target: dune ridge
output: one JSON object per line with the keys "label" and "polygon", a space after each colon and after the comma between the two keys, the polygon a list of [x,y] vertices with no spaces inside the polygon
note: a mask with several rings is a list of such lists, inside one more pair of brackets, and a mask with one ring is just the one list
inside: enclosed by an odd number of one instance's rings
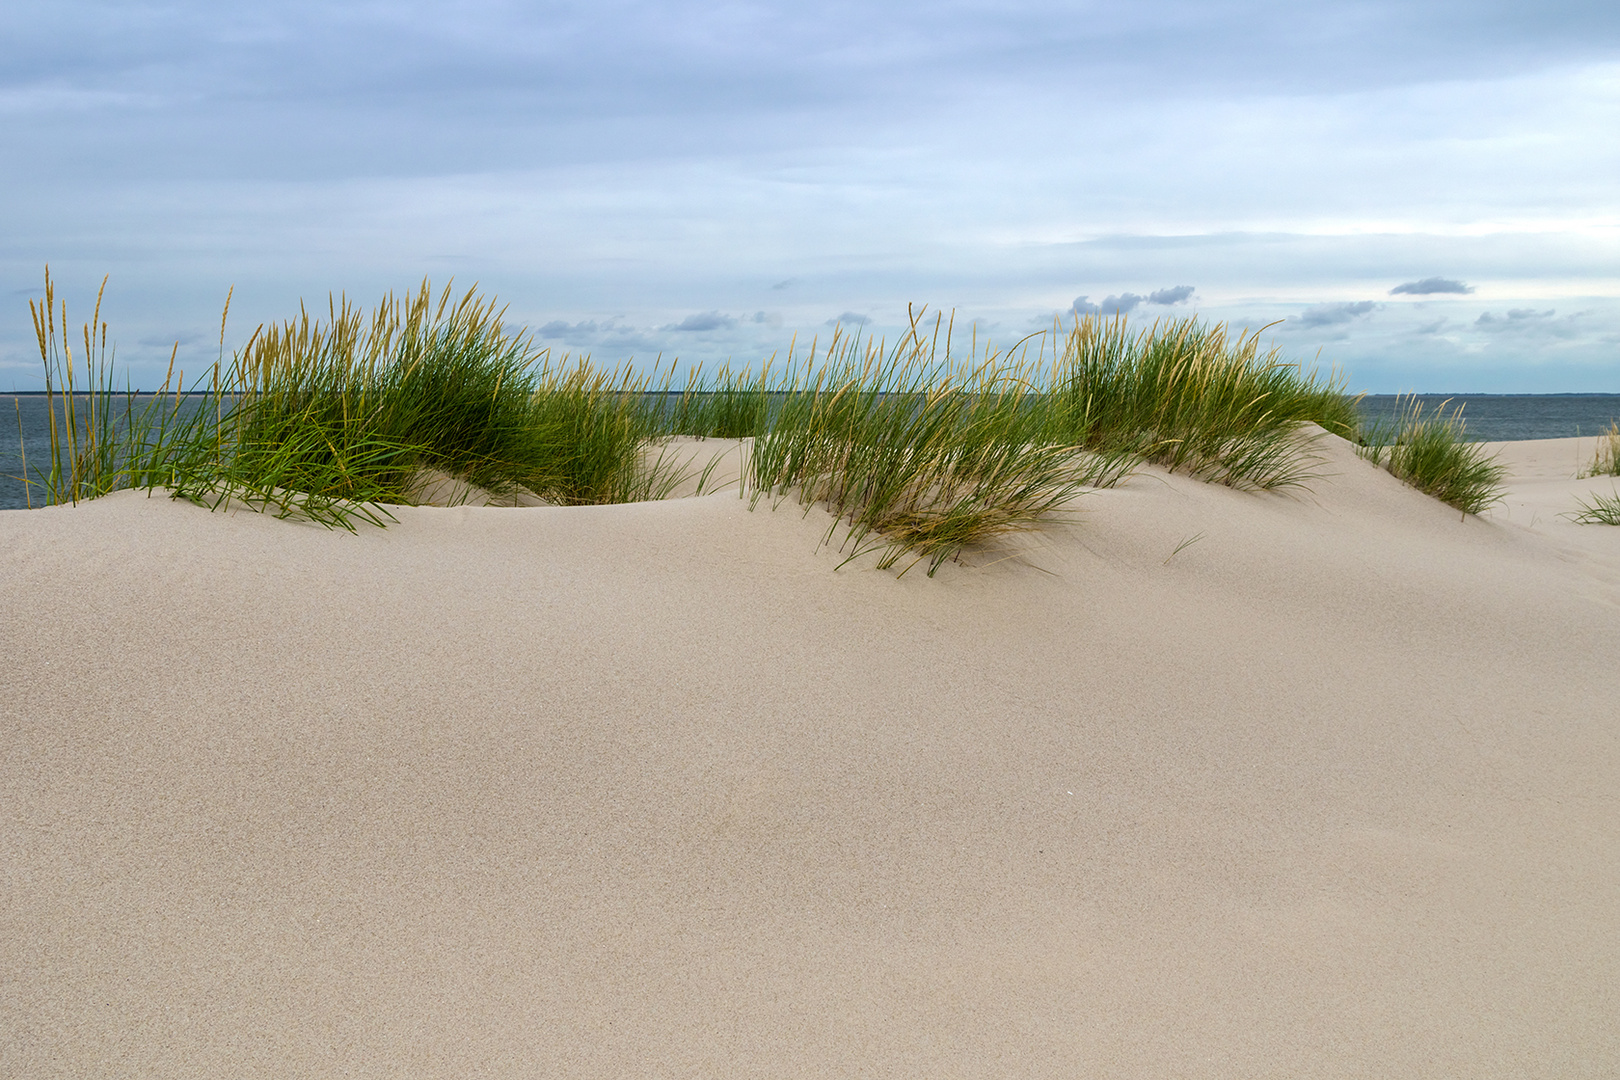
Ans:
{"label": "dune ridge", "polygon": [[561,508],[398,507],[398,524],[351,534],[124,492],[75,507],[0,513],[0,634],[11,669],[1,705],[0,1072],[18,1076],[440,1076],[1601,1077],[1620,1063],[1620,744],[1611,659],[1620,617],[1620,532],[1557,517],[1614,478],[1575,480],[1576,439],[1502,446],[1512,474],[1503,504],[1477,519],[1420,495],[1324,434],[1319,477],[1303,490],[1245,493],[1145,467],[1118,488],[1085,494],[1070,521],[943,566],[935,578],[844,566],[820,511],[749,509],[734,491],[659,503]]}

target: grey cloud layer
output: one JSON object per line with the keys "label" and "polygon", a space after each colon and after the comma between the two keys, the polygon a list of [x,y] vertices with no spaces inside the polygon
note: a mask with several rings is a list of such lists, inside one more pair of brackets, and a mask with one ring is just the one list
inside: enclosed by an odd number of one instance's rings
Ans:
{"label": "grey cloud layer", "polygon": [[[1474,321],[1473,328],[1492,337],[1520,342],[1574,343],[1590,338],[1600,327],[1591,312],[1579,311],[1559,317],[1555,309],[1510,308],[1502,316],[1489,311],[1483,313]],[[1620,335],[1611,334],[1610,343],[1615,353],[1620,355]]]}
{"label": "grey cloud layer", "polygon": [[690,315],[679,322],[666,325],[661,329],[678,332],[706,332],[733,328],[738,324],[736,319],[716,311]]}
{"label": "grey cloud layer", "polygon": [[1078,296],[1072,303],[1069,310],[1078,315],[1099,314],[1111,315],[1118,314],[1127,314],[1143,304],[1170,306],[1184,303],[1192,297],[1195,291],[1194,286],[1185,285],[1156,290],[1144,296],[1129,292],[1118,295],[1110,295],[1098,303],[1091,303],[1086,295]]}
{"label": "grey cloud layer", "polygon": [[[1620,61],[1620,5],[1582,0],[1400,3],[1395,0],[967,4],[741,3],[399,3],[62,1],[12,7],[0,32],[0,286],[22,289],[46,261],[85,283],[111,271],[130,358],[161,374],[170,327],[209,327],[231,282],[244,319],[279,318],[334,289],[365,297],[431,275],[479,281],[530,314],[549,342],[610,353],[716,355],[777,347],[778,307],[795,330],[903,310],[906,301],[983,304],[1016,326],[1087,289],[1069,310],[1248,315],[1277,295],[1323,300],[1384,294],[1426,299],[1378,312],[1339,302],[1267,308],[1299,342],[1374,340],[1406,308],[1440,309],[1478,283],[1497,306],[1487,323],[1477,305],[1435,329],[1541,364],[1530,324],[1568,326],[1584,350],[1599,323],[1512,316],[1607,288],[1620,251],[1579,224],[1620,214],[1620,154],[1602,134],[1620,127],[1619,65],[1590,73],[1579,64]],[[31,365],[26,317],[0,311],[0,367]],[[1408,364],[1430,362],[1406,331],[1381,341]],[[1565,283],[1512,299],[1501,280]],[[1498,220],[1515,228],[1483,237],[1453,229]],[[1128,292],[1120,286],[1191,279],[1206,283]],[[212,331],[181,347],[205,361]],[[1211,306],[1235,295],[1254,305]]]}
{"label": "grey cloud layer", "polygon": [[1472,294],[1475,289],[1458,280],[1439,277],[1430,277],[1424,279],[1400,284],[1390,290],[1390,295],[1401,295]]}
{"label": "grey cloud layer", "polygon": [[1184,285],[1154,291],[1145,298],[1147,303],[1158,305],[1172,305],[1184,303],[1191,299],[1195,291],[1194,286]]}
{"label": "grey cloud layer", "polygon": [[[1588,0],[1555,0],[1528,11],[1510,3],[1329,2],[1302,7],[1273,0],[1210,4],[1193,0],[1148,6],[1040,2],[940,8],[932,4],[767,3],[391,4],[198,2],[129,5],[60,0],[8,12],[0,100],[28,160],[77,160],[97,147],[130,154],[127,165],[144,173],[412,174],[573,160],[609,160],[706,148],[803,147],[872,128],[882,115],[914,117],[996,93],[1139,97],[1349,90],[1531,70],[1546,63],[1612,57],[1620,50],[1620,6]],[[1230,64],[1237,48],[1268,57],[1265,64]]]}
{"label": "grey cloud layer", "polygon": [[1328,303],[1309,306],[1298,316],[1299,324],[1311,328],[1344,324],[1373,312],[1379,305],[1371,301]]}

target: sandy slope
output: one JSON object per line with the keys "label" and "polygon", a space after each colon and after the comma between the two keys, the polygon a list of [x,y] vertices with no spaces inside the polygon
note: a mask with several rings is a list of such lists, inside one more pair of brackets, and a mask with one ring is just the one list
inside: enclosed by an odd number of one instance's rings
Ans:
{"label": "sandy slope", "polygon": [[817,549],[824,516],[749,510],[731,494],[622,508],[406,509],[397,526],[355,536],[126,494],[74,508],[0,513],[0,642],[9,665],[0,711],[0,1068],[4,1076],[721,1077],[1601,1077],[1620,1073],[1620,728],[1612,653],[1620,619],[1620,532],[1556,519],[1561,443],[1515,448],[1516,487],[1493,517],[1464,520],[1331,443],[1310,494],[1250,495],[1151,472],[1083,500],[1078,522],[1031,538],[1021,557],[893,577]]}

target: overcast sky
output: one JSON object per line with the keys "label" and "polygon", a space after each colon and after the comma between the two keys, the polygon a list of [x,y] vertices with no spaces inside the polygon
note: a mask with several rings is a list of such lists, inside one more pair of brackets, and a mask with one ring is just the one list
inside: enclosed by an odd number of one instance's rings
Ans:
{"label": "overcast sky", "polygon": [[1126,309],[1133,320],[1194,314],[1260,328],[1292,357],[1341,366],[1355,391],[1620,391],[1620,5],[1611,0],[1055,3],[752,3],[296,2],[50,2],[0,13],[0,389],[39,387],[28,309],[48,262],[78,321],[105,274],[110,331],[138,384],[159,381],[174,341],[193,371],[217,353],[221,302],[236,287],[226,346],[337,291],[364,302],[422,280],[478,282],[556,351],[649,364],[656,358],[753,363],[842,321],[891,336],[913,302],[943,309],[1007,345],[1067,312]]}

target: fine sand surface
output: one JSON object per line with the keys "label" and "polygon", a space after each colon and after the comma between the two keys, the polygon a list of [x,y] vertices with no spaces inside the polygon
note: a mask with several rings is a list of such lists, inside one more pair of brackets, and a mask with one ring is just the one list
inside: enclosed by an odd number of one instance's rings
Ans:
{"label": "fine sand surface", "polygon": [[1620,530],[1557,517],[1614,480],[1577,481],[1574,439],[1507,446],[1516,481],[1501,509],[1470,519],[1404,486],[1331,437],[1309,492],[1252,495],[1145,469],[1119,488],[1082,497],[1074,524],[903,579],[817,546],[828,519],[790,504],[752,512],[732,493],[615,508],[402,508],[397,526],[351,534],[125,493],[78,507],[0,513],[0,801],[0,1074],[9,1077],[1471,1077],[1612,1077],[1620,1073],[1620,721],[1614,655],[1620,624]]}

